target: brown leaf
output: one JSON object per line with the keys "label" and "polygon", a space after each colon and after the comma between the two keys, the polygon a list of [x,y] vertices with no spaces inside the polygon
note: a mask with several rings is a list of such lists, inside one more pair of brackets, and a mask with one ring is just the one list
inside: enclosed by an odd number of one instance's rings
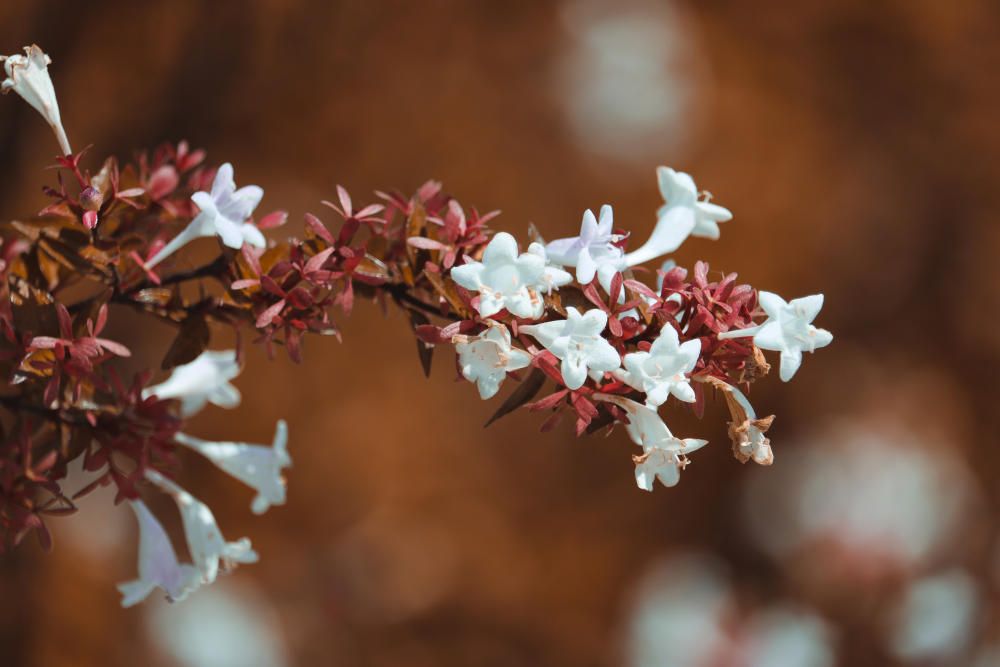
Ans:
{"label": "brown leaf", "polygon": [[353,272],[357,276],[362,277],[367,280],[372,281],[387,282],[390,278],[389,268],[380,260],[367,253],[359,262]]}
{"label": "brown leaf", "polygon": [[445,280],[441,274],[426,270],[423,274],[434,287],[437,292],[448,302],[453,310],[463,318],[468,316],[467,310],[457,291],[453,282],[449,280]]}
{"label": "brown leaf", "polygon": [[494,422],[532,400],[544,384],[546,377],[545,373],[536,367],[527,378],[520,383],[514,392],[510,394],[499,408],[484,425],[484,429]]}
{"label": "brown leaf", "polygon": [[[406,238],[422,236],[426,225],[426,212],[421,204],[414,202],[413,212],[407,222]],[[406,253],[410,263],[414,266],[419,266],[416,261],[418,250],[412,246],[406,244]]]}
{"label": "brown leaf", "polygon": [[[417,350],[424,373],[426,377],[430,376],[434,347],[429,345],[418,337],[416,339]],[[430,321],[424,314],[417,311],[407,309],[412,327],[416,335],[418,327],[429,325]]]}
{"label": "brown leaf", "polygon": [[206,318],[201,314],[195,314],[187,317],[182,324],[178,333],[163,359],[160,367],[164,370],[169,370],[179,365],[187,363],[193,360],[207,347],[210,337],[210,331]]}

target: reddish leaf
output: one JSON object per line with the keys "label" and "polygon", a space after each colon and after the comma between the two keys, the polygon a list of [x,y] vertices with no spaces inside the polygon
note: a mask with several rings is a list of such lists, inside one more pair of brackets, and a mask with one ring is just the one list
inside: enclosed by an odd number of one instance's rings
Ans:
{"label": "reddish leaf", "polygon": [[270,229],[279,227],[283,225],[287,222],[288,215],[287,211],[278,210],[265,215],[257,224],[258,229]]}
{"label": "reddish leaf", "polygon": [[263,311],[258,317],[256,321],[256,325],[258,328],[262,328],[272,323],[272,322],[282,311],[285,305],[285,300],[283,298]]}

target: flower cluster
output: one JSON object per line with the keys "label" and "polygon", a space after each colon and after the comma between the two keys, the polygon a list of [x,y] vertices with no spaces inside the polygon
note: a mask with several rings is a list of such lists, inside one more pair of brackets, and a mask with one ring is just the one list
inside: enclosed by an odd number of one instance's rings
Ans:
{"label": "flower cluster", "polygon": [[[185,144],[164,146],[122,167],[110,157],[92,174],[65,140],[44,53],[33,47],[5,60],[9,87],[38,109],[54,128],[65,154],[57,159],[57,184],[44,190],[51,200],[33,220],[4,224],[0,261],[0,367],[10,380],[0,404],[9,417],[0,444],[0,527],[3,547],[16,544],[33,529],[47,546],[46,516],[73,513],[75,499],[99,486],[115,485],[118,502],[128,502],[139,523],[138,579],[121,585],[124,605],[135,604],[160,587],[170,599],[180,599],[228,567],[258,559],[248,539],[225,540],[210,509],[179,484],[181,452],[189,449],[253,489],[252,512],[259,514],[286,501],[283,471],[290,466],[285,422],[279,419],[272,445],[206,441],[187,432],[186,421],[208,405],[236,409],[242,397],[233,382],[241,370],[243,332],[272,352],[280,346],[299,363],[307,334],[339,335],[334,316],[351,313],[356,297],[394,304],[409,316],[424,369],[429,373],[435,347],[453,345],[459,374],[476,385],[482,399],[494,397],[509,377],[520,383],[494,415],[494,420],[520,407],[551,413],[543,429],[571,414],[578,435],[620,425],[643,452],[634,457],[637,485],[651,491],[656,479],[671,487],[703,440],[675,437],[658,413],[675,402],[702,411],[706,390],[719,390],[728,398],[734,451],[740,460],[769,464],[773,455],[764,434],[772,418],[758,418],[741,390],[770,370],[761,350],[780,351],[781,378],[788,381],[801,364],[802,353],[830,344],[831,334],[811,325],[822,304],[822,295],[788,301],[737,283],[735,274],[713,277],[700,261],[691,273],[665,262],[654,287],[641,281],[640,264],[669,255],[689,236],[715,238],[730,213],[698,193],[690,175],[664,168],[657,170],[664,202],[650,238],[630,253],[628,233],[615,228],[611,206],[584,213],[579,236],[521,246],[511,234],[488,229],[496,214],[464,206],[431,180],[411,195],[376,191],[377,201],[358,207],[343,187],[325,207],[339,219],[335,224],[307,213],[305,238],[276,241],[264,235],[288,219],[283,210],[253,218],[265,194],[257,185],[237,188],[232,165],[209,166],[204,153]],[[170,375],[153,384],[153,370],[138,373],[129,384],[120,379],[120,360],[142,350],[103,332],[122,309],[174,325],[177,335],[158,363]],[[181,563],[167,533],[142,499],[145,492],[173,497],[181,515],[191,563]],[[184,247],[197,240],[218,250],[213,260],[192,268]],[[67,465],[77,458],[90,478],[81,489],[67,489]],[[235,332],[237,349],[208,349],[219,328]]]}

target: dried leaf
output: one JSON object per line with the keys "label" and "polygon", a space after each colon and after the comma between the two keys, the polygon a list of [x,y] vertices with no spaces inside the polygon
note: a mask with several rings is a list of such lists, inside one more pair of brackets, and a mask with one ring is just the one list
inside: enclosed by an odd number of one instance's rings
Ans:
{"label": "dried leaf", "polygon": [[182,364],[188,363],[200,355],[208,345],[210,338],[210,331],[206,318],[201,313],[187,317],[182,324],[177,335],[167,352],[161,364],[162,370],[168,370]]}
{"label": "dried leaf", "polygon": [[[425,376],[430,378],[431,367],[434,348],[426,343],[417,336],[416,341],[418,354]],[[414,310],[407,309],[412,327],[415,335],[419,327],[423,327],[429,325],[430,321],[424,314]]]}
{"label": "dried leaf", "polygon": [[451,280],[447,281],[438,273],[430,271],[425,271],[424,275],[428,280],[434,286],[436,291],[446,300],[454,311],[462,317],[465,318],[468,314],[467,308],[459,296],[454,284]]}
{"label": "dried leaf", "polygon": [[500,407],[490,418],[485,424],[484,428],[489,426],[497,420],[513,411],[532,400],[544,384],[546,378],[546,374],[536,367],[527,378],[520,383],[514,392],[510,394]]}

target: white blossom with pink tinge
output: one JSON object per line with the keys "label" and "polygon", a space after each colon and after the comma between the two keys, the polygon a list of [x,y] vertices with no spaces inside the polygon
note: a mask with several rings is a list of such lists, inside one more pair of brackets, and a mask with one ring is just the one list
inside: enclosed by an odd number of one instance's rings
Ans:
{"label": "white blossom with pink tinge", "polygon": [[245,243],[260,248],[266,247],[266,240],[259,228],[248,220],[263,197],[263,190],[254,184],[236,190],[233,167],[230,163],[225,163],[218,169],[210,192],[195,192],[190,199],[201,209],[192,222],[145,263],[146,269],[151,269],[179,249],[197,238],[218,236],[224,245],[239,250]]}
{"label": "white blossom with pink tinge", "polygon": [[201,577],[198,569],[190,564],[179,563],[175,550],[164,528],[141,500],[130,500],[129,504],[137,518],[139,526],[139,550],[138,563],[139,577],[135,580],[119,584],[118,588],[123,596],[121,603],[122,607],[130,607],[144,600],[156,587],[164,590],[169,601],[178,601],[183,599],[200,585]]}

